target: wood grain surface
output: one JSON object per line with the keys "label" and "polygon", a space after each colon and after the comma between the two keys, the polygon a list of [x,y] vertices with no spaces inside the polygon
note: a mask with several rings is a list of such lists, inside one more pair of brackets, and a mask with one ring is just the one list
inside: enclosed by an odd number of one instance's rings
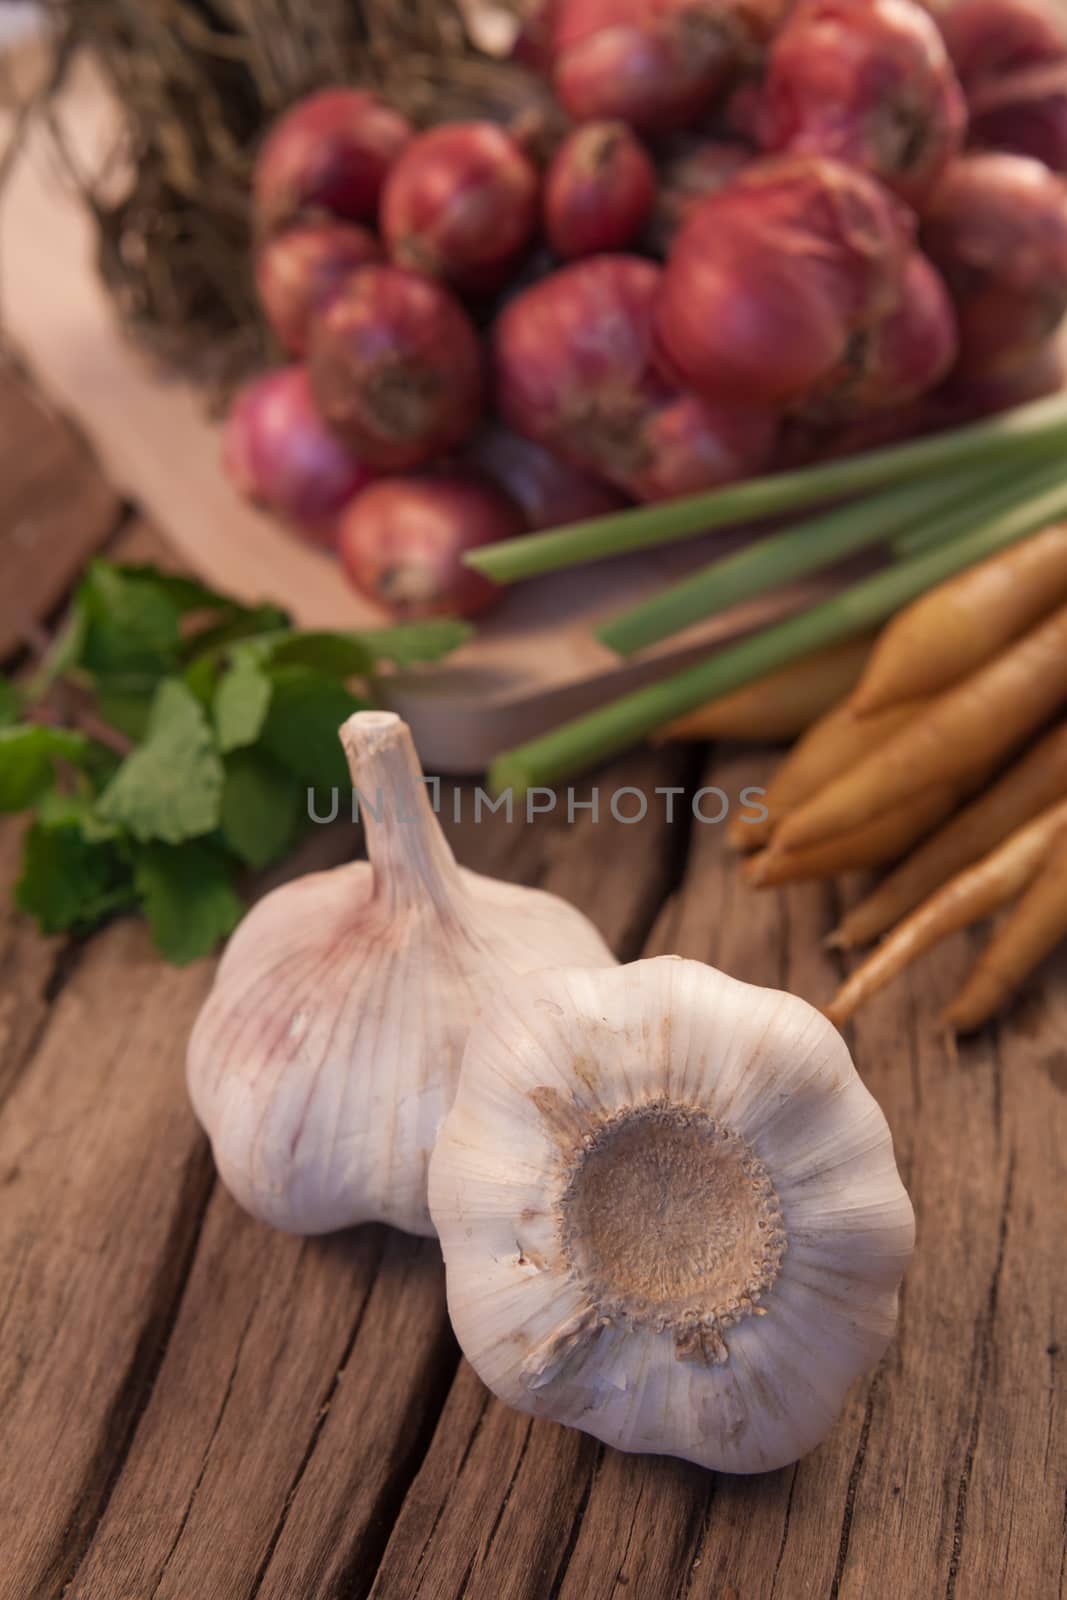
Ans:
{"label": "wood grain surface", "polygon": [[[186,1103],[182,1072],[186,1033],[212,976],[209,962],[178,972],[157,961],[139,924],[122,920],[82,945],[44,939],[6,908],[18,857],[18,823],[0,827],[0,1582],[1,1600],[396,1600],[991,1600],[1062,1593],[1065,1469],[1062,1356],[1067,960],[1059,956],[1003,1025],[950,1056],[932,1025],[972,954],[962,936],[871,1005],[851,1034],[860,1072],[887,1112],[918,1219],[918,1248],[904,1287],[900,1334],[879,1369],[857,1385],[829,1440],[798,1466],[755,1479],[729,1479],[669,1459],[625,1457],[580,1434],[510,1412],[487,1393],[461,1357],[448,1327],[437,1246],[372,1226],[309,1242],[274,1233],[244,1217],[215,1179],[209,1151]],[[821,943],[841,908],[825,888],[753,896],[741,886],[718,827],[662,819],[635,826],[551,816],[509,826],[503,816],[448,827],[464,864],[562,893],[590,915],[623,958],[674,951],[822,1001],[841,972]],[[9,378],[0,382],[0,589],[45,621],[71,576],[71,550],[160,551],[152,531],[128,521],[83,450]],[[769,754],[725,750],[635,754],[598,775],[602,787],[718,784],[732,794],[769,771]],[[38,493],[56,525],[31,573],[12,551],[10,508],[33,508]],[[330,829],[308,846],[317,863],[343,859],[359,844],[351,830]],[[64,461],[65,490],[33,478],[32,461]]]}

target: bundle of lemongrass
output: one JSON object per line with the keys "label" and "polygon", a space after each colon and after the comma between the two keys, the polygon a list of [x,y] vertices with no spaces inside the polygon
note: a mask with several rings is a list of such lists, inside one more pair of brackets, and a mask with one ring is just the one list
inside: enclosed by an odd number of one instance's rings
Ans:
{"label": "bundle of lemongrass", "polygon": [[497,582],[507,583],[732,526],[831,506],[760,539],[609,621],[598,630],[599,640],[626,658],[698,622],[794,580],[827,569],[861,551],[881,546],[890,559],[872,574],[826,599],[673,675],[626,695],[500,757],[491,772],[494,787],[520,791],[559,780],[656,732],[664,725],[827,649],[857,640],[938,585],[1067,514],[1067,395],[1056,395],[982,422],[878,451],[748,482],[694,497],[630,510],[479,549],[467,555],[468,563]]}

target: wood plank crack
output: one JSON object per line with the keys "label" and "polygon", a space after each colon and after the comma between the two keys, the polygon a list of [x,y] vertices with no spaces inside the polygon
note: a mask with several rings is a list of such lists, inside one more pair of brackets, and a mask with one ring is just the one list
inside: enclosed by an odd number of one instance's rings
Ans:
{"label": "wood plank crack", "polygon": [[795,1493],[797,1485],[798,1473],[798,1468],[795,1464],[791,1470],[791,1478],[788,1496],[784,1516],[781,1538],[772,1576],[770,1593],[772,1600],[777,1590],[778,1579],[786,1548]]}
{"label": "wood plank crack", "polygon": [[230,1401],[243,1349],[259,1305],[258,1294],[252,1302],[239,1336],[228,1376],[211,1431],[204,1447],[200,1466],[169,1549],[162,1564],[152,1592],[151,1600],[157,1595],[175,1552],[180,1543],[204,1478],[215,1441]]}
{"label": "wood plank crack", "polygon": [[[493,1397],[487,1388],[482,1398],[482,1402],[475,1422],[453,1475],[453,1483],[458,1483],[484,1424],[489,1407]],[[437,1507],[429,1530],[420,1550],[415,1569],[416,1575],[421,1568],[427,1551],[430,1547],[451,1497],[446,1493]]]}
{"label": "wood plank crack", "polygon": [[[533,1428],[532,1417],[527,1424],[521,1446],[488,1535],[484,1549],[483,1558],[488,1556],[512,1495],[515,1482],[528,1452]],[[466,1588],[470,1575],[469,1571],[459,1597],[466,1593]]]}
{"label": "wood plank crack", "polygon": [[976,1331],[977,1378],[966,1452],[958,1486],[951,1557],[945,1591],[945,1600],[953,1600],[957,1585],[965,1530],[969,1484],[978,1442],[985,1396],[990,1377],[992,1350],[1001,1276],[1004,1263],[1008,1226],[1014,1184],[1015,1160],[1014,1151],[1009,1160],[999,1218],[997,1251],[985,1306]]}
{"label": "wood plank crack", "polygon": [[[28,1069],[44,1043],[56,1014],[56,1005],[64,990],[77,974],[86,951],[86,941],[68,940],[57,950],[40,992],[41,1014],[27,1037],[22,1043],[14,1060],[5,1063],[0,1080],[0,1112]],[[9,951],[0,978],[0,989],[6,986],[8,978],[8,965],[16,959],[15,951]]]}
{"label": "wood plank crack", "polygon": [[[266,1547],[264,1555],[247,1600],[254,1600],[260,1592],[273,1556],[284,1530],[293,1503],[326,1423],[364,1320],[377,1272],[367,1279],[365,1290],[353,1321],[341,1359],[326,1392],[304,1451],[291,1482],[281,1511]],[[384,1246],[384,1239],[379,1254],[379,1267]]]}
{"label": "wood plank crack", "polygon": [[873,1417],[874,1405],[882,1374],[883,1368],[879,1366],[869,1385],[860,1436],[850,1472],[846,1492],[845,1507],[834,1574],[830,1589],[829,1600],[838,1600],[849,1548],[855,1503],[865,1461]]}
{"label": "wood plank crack", "polygon": [[77,1600],[77,1577],[122,1474],[141,1419],[147,1407],[178,1318],[216,1178],[209,1147],[205,1139],[188,1162],[182,1181],[182,1202],[176,1210],[173,1233],[161,1255],[161,1268],[149,1294],[154,1306],[148,1314],[125,1379],[116,1396],[104,1439],[113,1439],[110,1449],[103,1447],[85,1475],[85,1488],[71,1526],[76,1527],[85,1519],[81,1535],[68,1543],[62,1592],[72,1591],[72,1600]]}
{"label": "wood plank crack", "polygon": [[687,1550],[684,1576],[676,1600],[688,1600],[702,1559],[702,1555],[707,1543],[716,1496],[720,1480],[718,1474],[711,1474],[705,1499],[698,1516],[694,1519],[696,1530],[691,1544]]}
{"label": "wood plank crack", "polygon": [[580,1535],[584,1518],[603,1460],[604,1446],[598,1444],[596,1459],[587,1479],[573,1517],[567,1541],[549,1593],[549,1600],[557,1600],[566,1577],[568,1568]]}

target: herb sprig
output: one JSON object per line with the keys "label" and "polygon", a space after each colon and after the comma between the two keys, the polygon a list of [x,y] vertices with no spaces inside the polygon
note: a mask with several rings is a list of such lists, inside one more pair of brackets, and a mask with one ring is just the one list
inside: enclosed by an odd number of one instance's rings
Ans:
{"label": "herb sprig", "polygon": [[272,604],[247,606],[196,581],[151,567],[99,562],[92,563],[74,598],[69,620],[35,673],[25,685],[0,679],[0,811],[32,811],[15,898],[46,933],[85,932],[120,911],[139,910],[147,918],[157,947],[166,959],[182,965],[210,952],[242,916],[241,876],[285,857],[308,827],[308,791],[344,785],[348,777],[336,731],[346,716],[373,703],[375,676],[383,665],[407,666],[439,659],[468,637],[466,626],[448,619],[363,632],[317,632],[295,629],[287,612]]}

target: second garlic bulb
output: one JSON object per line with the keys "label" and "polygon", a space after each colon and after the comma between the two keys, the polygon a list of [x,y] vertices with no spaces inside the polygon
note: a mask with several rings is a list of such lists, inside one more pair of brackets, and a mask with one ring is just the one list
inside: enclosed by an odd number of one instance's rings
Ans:
{"label": "second garlic bulb", "polygon": [[832,1026],[801,999],[743,984],[699,963],[668,957],[607,971],[542,973],[500,995],[470,1037],[455,1105],[443,1125],[430,1170],[430,1203],[446,1260],[449,1309],[461,1346],[488,1387],[519,1409],[576,1426],[623,1450],[671,1453],[720,1470],[749,1473],[783,1466],[810,1450],[828,1432],[852,1380],[880,1359],[896,1324],[898,1285],[913,1248],[914,1216],[896,1168],[888,1126]]}
{"label": "second garlic bulb", "polygon": [[614,958],[595,929],[577,910],[548,893],[509,885],[459,868],[432,812],[408,729],[395,714],[368,712],[352,716],[340,733],[360,795],[370,860],[307,876],[275,891],[252,909],[231,940],[191,1039],[186,1073],[194,1109],[210,1137],[220,1175],[239,1203],[266,1222],[295,1233],[322,1233],[367,1220],[385,1221],[416,1234],[433,1234],[427,1203],[427,1167],[438,1126],[452,1102],[467,1033],[484,1003],[520,975],[557,963],[614,966]]}

